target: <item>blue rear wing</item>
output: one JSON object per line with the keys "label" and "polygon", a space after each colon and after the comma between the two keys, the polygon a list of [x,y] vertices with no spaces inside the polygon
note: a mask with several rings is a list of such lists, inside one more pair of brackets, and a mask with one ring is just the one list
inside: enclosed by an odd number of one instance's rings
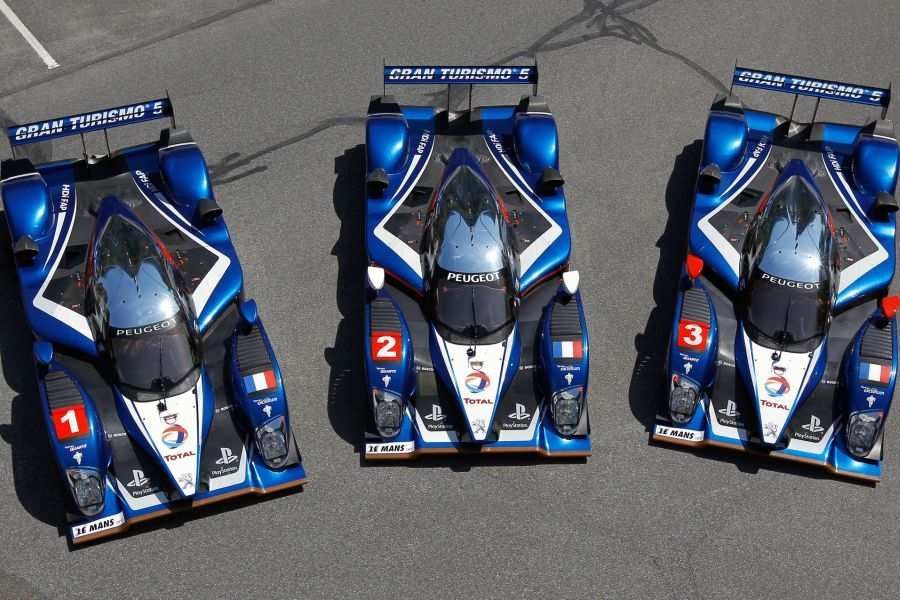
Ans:
{"label": "blue rear wing", "polygon": [[7,128],[7,136],[12,147],[35,143],[67,136],[83,134],[90,132],[166,118],[174,118],[173,105],[168,97],[74,115],[60,117],[42,121],[11,126]]}
{"label": "blue rear wing", "polygon": [[426,65],[410,66],[384,65],[384,85],[432,84],[447,85],[457,84],[464,85],[489,84],[527,84],[536,85],[538,81],[537,65],[523,66],[430,66]]}
{"label": "blue rear wing", "polygon": [[732,86],[740,86],[814,97],[882,108],[883,114],[887,111],[891,97],[891,88],[881,88],[774,72],[766,71],[739,66],[735,66],[732,82]]}

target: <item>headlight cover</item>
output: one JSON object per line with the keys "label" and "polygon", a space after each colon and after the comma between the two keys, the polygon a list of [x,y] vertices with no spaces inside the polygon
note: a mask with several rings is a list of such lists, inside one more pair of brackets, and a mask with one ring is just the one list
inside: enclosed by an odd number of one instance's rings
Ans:
{"label": "headlight cover", "polygon": [[103,485],[99,474],[96,470],[83,468],[71,468],[66,470],[69,486],[76,504],[80,511],[86,516],[94,516],[102,510],[104,501]]}
{"label": "headlight cover", "polygon": [[675,374],[672,379],[672,383],[670,391],[669,408],[670,417],[672,421],[681,424],[686,423],[691,420],[697,405],[699,397],[699,386],[687,378]]}
{"label": "headlight cover", "polygon": [[265,463],[272,468],[278,468],[282,466],[288,454],[287,429],[286,420],[284,416],[279,416],[268,421],[256,429],[256,440],[258,449]]}
{"label": "headlight cover", "polygon": [[584,388],[581,386],[575,386],[558,391],[554,394],[551,401],[551,412],[556,429],[562,436],[569,436],[575,433],[580,422],[584,396]]}
{"label": "headlight cover", "polygon": [[380,436],[384,438],[390,438],[395,436],[399,433],[402,420],[402,398],[398,395],[386,390],[379,388],[373,388],[374,417],[376,428]]}
{"label": "headlight cover", "polygon": [[882,413],[878,412],[872,413],[857,413],[850,415],[846,433],[848,450],[853,455],[859,458],[864,458],[872,451],[879,434],[883,417]]}

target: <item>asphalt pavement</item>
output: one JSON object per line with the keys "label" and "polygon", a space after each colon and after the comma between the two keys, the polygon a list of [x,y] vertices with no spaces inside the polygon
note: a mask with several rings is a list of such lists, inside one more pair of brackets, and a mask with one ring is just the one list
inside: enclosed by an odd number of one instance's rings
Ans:
{"label": "asphalt pavement", "polygon": [[[71,550],[62,534],[62,496],[38,409],[29,356],[30,346],[7,249],[0,256],[0,525],[0,597],[21,598],[414,598],[896,598],[900,557],[900,419],[889,420],[883,482],[876,487],[836,479],[819,470],[724,452],[690,452],[649,444],[647,435],[660,389],[662,355],[703,127],[710,101],[726,87],[734,63],[882,86],[900,79],[900,4],[877,1],[612,0],[448,2],[198,1],[5,0],[60,66],[51,70],[8,20],[0,16],[0,120],[17,123],[172,94],[180,126],[188,126],[203,148],[253,296],[279,356],[311,484],[301,493],[198,511],[136,527],[123,537]],[[360,314],[356,293],[364,277],[362,183],[365,108],[370,95],[381,91],[381,58],[396,63],[529,63],[538,55],[542,89],[557,119],[574,245],[592,341],[591,393],[594,456],[583,462],[455,457],[384,466],[362,465],[357,449],[363,413]],[[41,143],[30,151],[37,160],[77,155],[80,141]],[[114,146],[155,138],[158,131],[147,125],[111,132]],[[791,99],[750,92],[742,95],[750,106],[788,111]],[[866,111],[825,103],[819,116],[863,123]],[[517,90],[476,90],[476,102],[515,102]],[[404,101],[445,101],[427,90],[400,90]],[[812,111],[812,102],[801,101],[797,111]]]}

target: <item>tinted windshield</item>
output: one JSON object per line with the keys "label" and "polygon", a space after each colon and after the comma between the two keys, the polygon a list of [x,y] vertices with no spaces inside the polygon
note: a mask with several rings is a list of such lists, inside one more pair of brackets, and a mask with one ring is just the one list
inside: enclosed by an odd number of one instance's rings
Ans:
{"label": "tinted windshield", "polygon": [[439,242],[437,254],[437,265],[444,269],[459,272],[494,272],[503,268],[503,251],[504,245],[501,232],[502,219],[496,197],[483,179],[467,166],[462,166],[455,171],[439,193],[435,229]]}
{"label": "tinted windshield", "polygon": [[812,351],[819,344],[827,326],[830,291],[824,283],[807,283],[776,277],[757,269],[748,282],[745,292],[744,305],[745,313],[744,320],[747,331],[753,341],[764,346],[794,352]]}
{"label": "tinted windshield", "polygon": [[131,399],[141,401],[148,401],[185,392],[193,385],[199,375],[197,346],[182,316],[179,314],[171,318],[139,327],[109,329],[110,352],[118,383],[123,386]]}
{"label": "tinted windshield", "polygon": [[831,237],[826,211],[817,193],[804,178],[795,175],[788,178],[773,191],[755,225],[750,240],[749,255],[753,261],[745,278],[742,298],[744,326],[754,342],[770,348],[796,352],[811,351],[820,343],[828,325],[832,290]]}
{"label": "tinted windshield", "polygon": [[443,336],[452,343],[494,343],[507,336],[514,320],[514,303],[511,281],[507,270],[479,273],[460,273],[438,269],[433,283],[435,318]]}

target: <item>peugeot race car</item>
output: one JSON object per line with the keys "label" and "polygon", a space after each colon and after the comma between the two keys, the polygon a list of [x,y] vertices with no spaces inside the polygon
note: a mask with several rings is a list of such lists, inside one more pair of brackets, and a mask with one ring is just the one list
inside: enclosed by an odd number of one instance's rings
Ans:
{"label": "peugeot race car", "polygon": [[[586,398],[589,348],[577,272],[568,269],[571,246],[562,178],[558,171],[558,129],[542,97],[532,94],[513,106],[492,106],[456,111],[428,106],[400,106],[391,95],[372,97],[366,125],[366,240],[368,255],[365,346],[371,413],[364,449],[366,459],[401,459],[429,453],[474,452],[527,452],[553,456],[588,456],[591,451]],[[537,67],[384,67],[384,84],[531,84],[537,87]]]}
{"label": "peugeot race car", "polygon": [[[244,299],[241,268],[211,187],[204,157],[186,130],[177,130],[168,98],[8,128],[14,158],[2,162],[2,195],[26,317],[36,339],[33,350],[41,408],[67,495],[68,536],[76,544],[120,532],[138,521],[248,493],[264,494],[304,484],[305,474],[290,425],[280,369],[253,300]],[[152,120],[172,116],[172,129],[163,129],[159,141],[122,149],[103,155],[36,165],[14,154],[19,145]]]}
{"label": "peugeot race car", "polygon": [[708,118],[689,235],[689,248],[678,292],[668,358],[668,398],[654,427],[652,439],[691,446],[709,444],[820,465],[842,475],[877,481],[880,477],[885,421],[890,409],[897,367],[897,298],[887,294],[895,270],[895,225],[898,146],[891,122],[884,120],[890,97],[890,90],[735,67],[733,85],[796,94],[816,97],[816,110],[822,98],[882,108],[881,117],[864,126],[822,122],[801,123],[792,118],[748,109],[733,95],[716,100]]}

